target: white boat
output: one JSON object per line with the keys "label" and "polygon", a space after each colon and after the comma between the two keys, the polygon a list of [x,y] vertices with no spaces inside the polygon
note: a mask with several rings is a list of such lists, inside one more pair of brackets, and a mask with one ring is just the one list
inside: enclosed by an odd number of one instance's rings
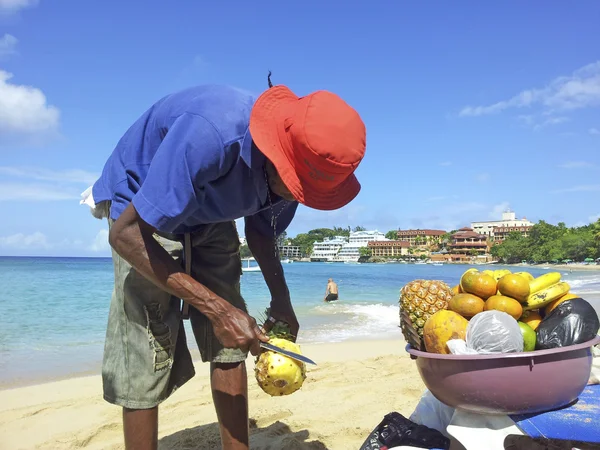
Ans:
{"label": "white boat", "polygon": [[293,260],[292,260],[288,258],[284,259],[282,259],[281,262],[282,264],[286,264],[293,263]]}
{"label": "white boat", "polygon": [[250,265],[250,261],[255,261],[255,259],[253,258],[248,258],[243,261],[246,261],[247,263],[246,267],[242,266],[242,271],[245,272],[261,272],[261,270],[260,266],[256,265],[257,266],[252,266]]}
{"label": "white boat", "polygon": [[443,266],[443,263],[432,263],[433,266]]}

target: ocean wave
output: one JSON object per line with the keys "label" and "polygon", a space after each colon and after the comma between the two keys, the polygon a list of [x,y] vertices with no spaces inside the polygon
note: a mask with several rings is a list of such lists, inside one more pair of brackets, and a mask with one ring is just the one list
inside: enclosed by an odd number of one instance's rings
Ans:
{"label": "ocean wave", "polygon": [[[374,304],[361,304],[340,303],[315,306],[309,313],[313,317],[312,324],[305,328],[301,336],[303,341],[312,343],[337,342],[352,339],[379,338],[396,335],[401,336],[399,325],[399,307],[395,305],[384,304],[380,303]],[[314,319],[316,315],[320,319]]]}

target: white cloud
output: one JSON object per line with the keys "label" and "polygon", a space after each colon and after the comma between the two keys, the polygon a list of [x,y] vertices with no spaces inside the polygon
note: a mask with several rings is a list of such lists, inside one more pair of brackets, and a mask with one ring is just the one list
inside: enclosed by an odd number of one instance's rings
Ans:
{"label": "white cloud", "polygon": [[98,178],[98,174],[79,169],[53,170],[36,167],[22,167],[0,166],[0,175],[4,175],[23,178],[27,178],[42,181],[51,181],[67,183],[79,183],[89,185],[93,184]]}
{"label": "white cloud", "polygon": [[59,125],[60,111],[54,106],[48,105],[45,95],[40,89],[30,86],[14,84],[9,82],[13,75],[0,69],[0,132],[23,134],[51,133],[57,130]]}
{"label": "white cloud", "polygon": [[553,189],[552,193],[564,193],[583,192],[587,192],[600,191],[600,185],[579,185],[573,187],[554,190]]}
{"label": "white cloud", "polygon": [[584,161],[571,161],[565,163],[558,166],[559,168],[568,169],[577,169],[588,168],[592,168],[597,167],[592,163]]}
{"label": "white cloud", "polygon": [[3,37],[0,38],[0,60],[5,59],[17,53],[16,48],[18,41],[18,39],[12,35],[6,33]]}
{"label": "white cloud", "polygon": [[600,105],[600,60],[576,70],[572,75],[558,77],[544,87],[525,90],[507,100],[500,101],[489,105],[473,106],[466,106],[459,112],[459,116],[479,116],[498,113],[513,108],[524,108],[539,105],[548,112],[555,111],[565,111],[597,106]]}
{"label": "white cloud", "polygon": [[36,5],[38,2],[38,0],[0,0],[0,14],[5,13],[3,14],[8,14],[16,12],[21,9]]}
{"label": "white cloud", "polygon": [[101,229],[98,233],[94,239],[89,249],[94,252],[103,252],[110,251],[110,246],[108,241],[109,231],[108,229]]}
{"label": "white cloud", "polygon": [[502,216],[502,212],[503,213],[509,209],[509,202],[505,201],[498,204],[494,205],[489,213],[489,218],[493,220],[500,220]]}
{"label": "white cloud", "polygon": [[477,174],[475,178],[477,182],[485,182],[489,181],[491,177],[489,173],[479,173],[481,174]]}
{"label": "white cloud", "polygon": [[47,184],[18,183],[4,182],[0,182],[0,202],[5,201],[50,201],[73,200],[80,200],[80,195],[77,189]]}
{"label": "white cloud", "polygon": [[32,248],[39,249],[47,249],[51,247],[44,233],[39,232],[35,232],[27,235],[22,233],[19,233],[7,236],[0,236],[0,248],[21,249],[28,249]]}
{"label": "white cloud", "polygon": [[589,130],[589,134],[594,135],[600,135],[600,130],[596,128],[590,128]]}

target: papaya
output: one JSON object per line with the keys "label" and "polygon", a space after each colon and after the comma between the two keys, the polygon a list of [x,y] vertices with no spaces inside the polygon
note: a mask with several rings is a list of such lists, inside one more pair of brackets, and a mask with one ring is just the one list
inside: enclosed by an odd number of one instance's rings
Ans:
{"label": "papaya", "polygon": [[452,339],[465,339],[466,335],[466,330],[469,322],[458,313],[448,310],[441,310],[430,316],[426,322],[423,331],[423,335],[426,351],[432,353],[447,354],[451,353],[447,346],[447,342]]}
{"label": "papaya", "polygon": [[541,316],[538,312],[534,311],[524,311],[520,319],[519,320],[524,323],[528,325],[535,331],[541,322],[542,318]]}
{"label": "papaya", "polygon": [[485,311],[492,310],[496,310],[505,312],[510,315],[517,320],[522,316],[523,312],[523,308],[521,304],[516,300],[512,298],[500,295],[495,295],[488,298],[485,303],[484,309]]}
{"label": "papaya", "polygon": [[498,281],[498,290],[501,295],[513,298],[520,302],[526,301],[530,293],[530,288],[529,281],[523,277],[516,274],[507,274]]}
{"label": "papaya", "polygon": [[460,280],[460,285],[463,292],[472,294],[485,300],[497,292],[497,282],[489,275],[479,272],[470,272],[468,271],[463,274]]}
{"label": "papaya", "polygon": [[547,315],[561,303],[567,300],[573,299],[576,298],[581,298],[577,295],[569,292],[558,299],[553,301],[553,302],[545,306],[544,311],[544,315]]}
{"label": "papaya", "polygon": [[476,296],[472,294],[464,293],[459,293],[451,298],[449,304],[448,309],[455,312],[468,319],[481,312],[482,312],[485,304],[481,298]]}

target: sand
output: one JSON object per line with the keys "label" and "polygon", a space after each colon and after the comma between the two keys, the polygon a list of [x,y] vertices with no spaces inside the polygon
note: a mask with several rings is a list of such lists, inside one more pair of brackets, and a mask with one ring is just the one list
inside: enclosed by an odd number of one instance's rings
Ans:
{"label": "sand", "polygon": [[[413,411],[424,389],[414,363],[404,351],[404,343],[400,340],[387,341],[366,341],[302,346],[303,353],[315,360],[319,366],[308,366],[306,383],[301,390],[289,396],[273,398],[262,392],[253,378],[253,363],[248,359],[251,449],[280,449],[340,450],[357,449],[387,412],[397,411],[408,417]],[[0,449],[124,449],[122,441],[121,409],[105,402],[101,396],[101,378],[95,375],[0,391]],[[197,375],[161,406],[159,416],[159,449],[220,449],[218,431],[208,378],[208,365],[197,363]]]}

